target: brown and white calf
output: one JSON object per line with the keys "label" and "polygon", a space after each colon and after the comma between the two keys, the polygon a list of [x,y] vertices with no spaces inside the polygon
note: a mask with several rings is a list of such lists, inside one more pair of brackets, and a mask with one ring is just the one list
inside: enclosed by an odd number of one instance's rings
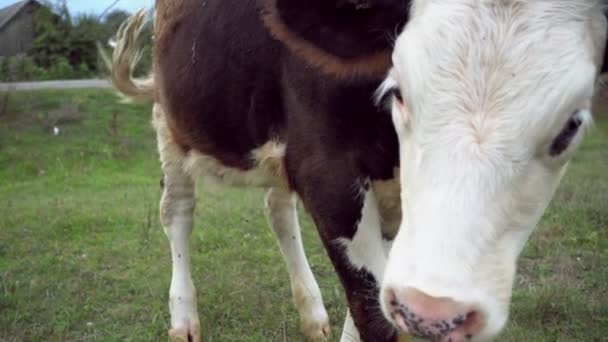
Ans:
{"label": "brown and white calf", "polygon": [[331,260],[346,291],[353,319],[347,319],[345,336],[357,336],[356,325],[365,341],[388,341],[396,338],[396,329],[383,317],[378,300],[379,283],[388,251],[383,237],[394,237],[400,221],[398,174],[398,140],[389,112],[374,105],[374,94],[390,67],[393,40],[407,18],[407,2],[391,0],[376,1],[192,0],[158,0],[156,4],[154,31],[154,73],[150,80],[138,84],[130,78],[131,68],[137,56],[136,39],[145,19],[142,13],[131,19],[120,31],[113,59],[113,80],[116,87],[127,96],[137,99],[151,98],[155,101],[153,117],[164,175],[164,192],[161,203],[161,219],[171,245],[173,270],[170,293],[171,337],[199,340],[200,334],[195,288],[190,274],[188,245],[195,203],[194,184],[196,179],[207,178],[227,184],[267,188],[266,205],[268,221],[276,235],[290,275],[294,300],[300,314],[302,332],[310,338],[325,338],[329,333],[329,322],[319,289],[304,254],[296,213],[296,195],[312,216]]}
{"label": "brown and white calf", "polygon": [[[135,42],[144,17],[141,13],[122,28],[114,55],[113,80],[118,89],[131,98],[154,98],[154,120],[164,175],[164,192],[161,204],[162,222],[172,247],[173,271],[170,294],[171,337],[200,340],[195,288],[190,275],[188,241],[192,228],[195,179],[210,178],[225,183],[269,188],[266,201],[268,219],[286,259],[304,334],[311,338],[326,338],[329,331],[327,313],[303,250],[296,216],[295,197],[299,197],[313,218],[331,260],[344,287],[349,304],[342,340],[395,341],[399,331],[439,341],[489,340],[505,327],[517,257],[552,196],[590,120],[590,101],[604,49],[606,23],[601,2],[588,0],[453,0],[449,1],[341,0],[158,0],[156,4],[154,77],[138,84],[129,75],[137,54]],[[379,94],[388,96],[393,117],[377,108],[371,98],[391,66],[392,36],[400,32],[392,57],[393,67]],[[402,188],[394,175],[399,165]]]}

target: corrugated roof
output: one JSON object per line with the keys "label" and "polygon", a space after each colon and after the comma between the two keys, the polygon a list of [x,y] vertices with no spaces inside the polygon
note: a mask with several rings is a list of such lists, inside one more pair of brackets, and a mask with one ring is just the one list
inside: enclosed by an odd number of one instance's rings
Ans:
{"label": "corrugated roof", "polygon": [[0,29],[2,29],[5,25],[9,23],[11,19],[17,15],[23,8],[31,2],[35,2],[35,0],[23,0],[2,9],[0,9]]}

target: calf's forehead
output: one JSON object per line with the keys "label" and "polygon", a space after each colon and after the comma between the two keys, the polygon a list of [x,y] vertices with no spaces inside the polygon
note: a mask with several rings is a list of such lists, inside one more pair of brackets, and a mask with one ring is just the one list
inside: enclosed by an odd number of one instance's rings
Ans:
{"label": "calf's forehead", "polygon": [[[404,96],[414,114],[424,112],[426,116],[451,116],[447,120],[453,121],[456,114],[466,115],[469,119],[493,119],[512,126],[515,118],[524,119],[521,125],[553,128],[562,124],[569,112],[582,105],[592,95],[595,76],[597,56],[603,34],[594,34],[593,16],[584,17],[588,12],[581,9],[579,14],[555,13],[533,6],[493,5],[475,9],[461,7],[457,5],[428,7],[421,16],[416,17],[397,40],[393,60]],[[606,27],[601,14],[595,27]]]}
{"label": "calf's forehead", "polygon": [[467,71],[479,71],[484,76],[509,72],[516,82],[524,76],[564,74],[578,61],[597,63],[597,54],[602,48],[603,35],[596,33],[603,30],[596,24],[598,16],[590,13],[588,18],[581,15],[551,15],[552,12],[537,8],[533,6],[479,5],[474,9],[464,6],[458,6],[457,3],[466,1],[454,1],[454,4],[442,6],[437,5],[414,18],[397,40],[393,60],[396,68],[410,71],[404,75],[416,75],[416,71],[425,75],[451,76],[456,79],[470,79],[473,75]]}

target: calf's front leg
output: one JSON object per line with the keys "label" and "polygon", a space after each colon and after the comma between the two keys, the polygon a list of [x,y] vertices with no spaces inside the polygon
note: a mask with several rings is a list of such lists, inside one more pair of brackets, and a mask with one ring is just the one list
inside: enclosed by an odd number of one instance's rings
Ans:
{"label": "calf's front leg", "polygon": [[[327,252],[342,283],[348,300],[349,312],[341,341],[357,341],[392,342],[398,339],[397,332],[382,315],[378,299],[380,284],[382,280],[387,257],[387,252],[382,238],[380,217],[376,199],[367,181],[354,175],[337,174],[334,170],[341,170],[345,164],[326,167],[334,172],[317,172],[306,175],[299,175],[294,181],[305,205],[312,215]],[[348,321],[352,316],[352,324]]]}
{"label": "calf's front leg", "polygon": [[329,319],[323,303],[321,292],[312,272],[305,254],[298,219],[296,205],[297,200],[295,194],[280,188],[271,188],[267,193],[265,200],[266,215],[270,226],[275,234],[281,251],[285,260],[290,278],[294,302],[300,315],[301,325],[301,332],[312,341],[323,341],[329,337],[330,330]]}

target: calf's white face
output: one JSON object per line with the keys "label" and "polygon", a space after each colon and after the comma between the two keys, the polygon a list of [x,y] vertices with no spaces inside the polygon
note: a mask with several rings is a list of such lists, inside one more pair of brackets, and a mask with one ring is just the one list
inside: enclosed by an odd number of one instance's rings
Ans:
{"label": "calf's white face", "polygon": [[500,1],[468,0],[438,1],[429,0],[414,2],[410,22],[397,40],[393,58],[394,66],[381,91],[393,93],[392,113],[400,144],[403,221],[390,253],[382,285],[381,300],[384,313],[397,327],[410,333],[440,341],[488,340],[500,333],[507,320],[517,258],[552,197],[591,120],[590,107],[598,67],[603,53],[606,25],[599,1],[569,0]]}

